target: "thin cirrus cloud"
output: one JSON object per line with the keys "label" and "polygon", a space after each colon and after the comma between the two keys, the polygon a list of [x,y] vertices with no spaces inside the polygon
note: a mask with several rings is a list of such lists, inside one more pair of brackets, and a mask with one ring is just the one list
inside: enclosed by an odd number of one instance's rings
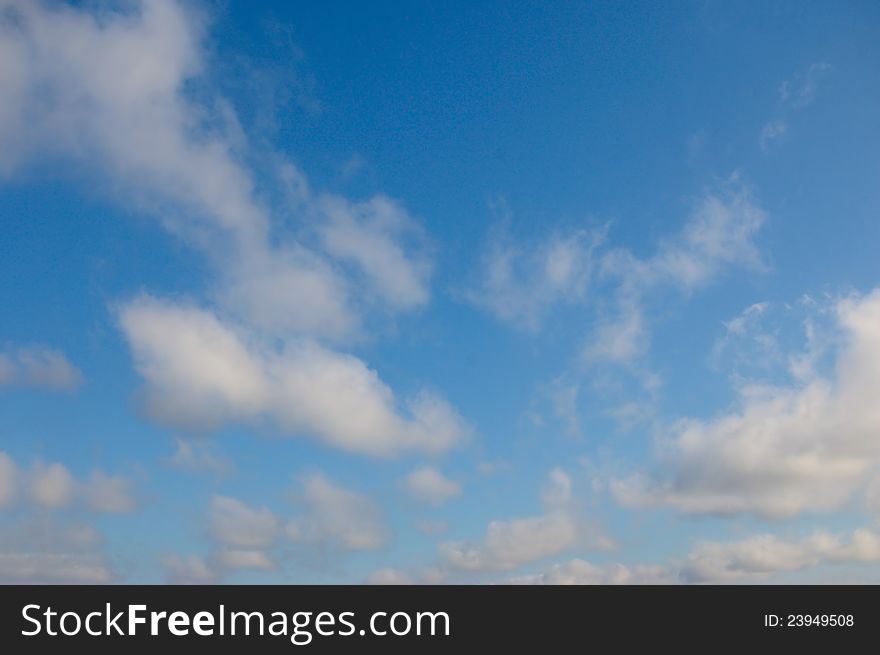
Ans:
{"label": "thin cirrus cloud", "polygon": [[617,248],[603,254],[600,261],[598,277],[612,284],[612,309],[600,314],[582,353],[589,361],[630,362],[646,352],[650,339],[649,323],[646,316],[645,299],[649,294],[669,289],[688,294],[710,283],[727,267],[738,266],[757,271],[765,270],[766,266],[754,240],[766,220],[766,213],[756,201],[747,187],[734,175],[720,189],[706,193],[694,203],[690,215],[679,234],[660,243],[654,254],[647,258],[639,258],[627,249]]}
{"label": "thin cirrus cloud", "polygon": [[766,151],[783,140],[789,130],[789,116],[793,112],[802,110],[814,102],[822,78],[830,71],[831,67],[827,62],[816,62],[781,83],[777,91],[777,116],[764,124],[759,134],[759,145],[762,150]]}
{"label": "thin cirrus cloud", "polygon": [[497,318],[529,332],[538,332],[545,317],[555,306],[584,302],[593,267],[592,255],[604,239],[604,231],[576,230],[554,234],[534,244],[517,243],[505,232],[499,229],[492,237],[483,259],[480,284],[464,293],[464,298],[473,304],[491,313]]}
{"label": "thin cirrus cloud", "polygon": [[867,294],[845,298],[834,303],[833,313],[844,344],[836,354],[833,372],[825,376],[807,367],[792,385],[754,386],[741,389],[740,409],[708,420],[687,419],[674,426],[670,435],[658,442],[658,471],[615,480],[611,487],[619,502],[632,507],[669,507],[685,513],[728,515],[750,513],[772,518],[790,517],[807,511],[832,511],[861,495],[867,503],[880,459],[876,436],[880,430],[880,415],[875,392],[880,382],[880,289]]}
{"label": "thin cirrus cloud", "polygon": [[589,298],[593,313],[584,313],[585,327],[589,334],[582,354],[589,361],[628,363],[645,353],[650,339],[650,326],[646,311],[646,296],[668,289],[688,294],[712,282],[725,268],[737,266],[760,272],[767,267],[754,241],[766,219],[766,213],[736,173],[726,181],[695,200],[681,232],[660,242],[651,256],[642,259],[627,249],[610,245],[606,229],[589,232],[584,230],[555,234],[533,245],[516,243],[502,232],[491,241],[483,262],[480,284],[463,295],[472,303],[517,327],[537,333],[550,309],[562,304],[585,304]]}
{"label": "thin cirrus cloud", "polygon": [[82,374],[67,358],[63,353],[57,350],[41,346],[19,346],[0,353],[0,386],[38,388],[67,392],[74,391],[82,385],[84,379]]}
{"label": "thin cirrus cloud", "polygon": [[282,349],[255,339],[248,331],[224,322],[208,310],[142,296],[121,307],[118,318],[133,353],[136,369],[147,382],[147,410],[150,416],[163,423],[192,430],[207,430],[231,421],[259,425],[267,418],[285,433],[308,434],[338,449],[375,456],[389,456],[408,450],[436,453],[451,448],[468,434],[468,427],[448,403],[425,391],[401,404],[373,370],[356,357],[335,352],[310,339],[289,340]]}

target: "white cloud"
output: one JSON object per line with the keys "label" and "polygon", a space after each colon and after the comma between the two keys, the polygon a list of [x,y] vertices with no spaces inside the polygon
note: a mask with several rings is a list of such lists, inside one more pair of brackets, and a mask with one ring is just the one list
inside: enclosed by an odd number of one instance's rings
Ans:
{"label": "white cloud", "polygon": [[112,582],[116,576],[103,550],[101,537],[92,527],[84,525],[65,525],[47,520],[20,522],[19,524],[0,526],[0,584],[106,584]]}
{"label": "white cloud", "polygon": [[489,523],[485,536],[480,543],[462,542],[444,542],[439,547],[440,559],[455,569],[468,571],[511,570],[525,564],[541,560],[560,553],[575,545],[578,532],[575,522],[568,512],[556,511],[547,514],[504,521],[495,520]]}
{"label": "white cloud", "polygon": [[127,513],[135,509],[136,504],[132,494],[130,481],[120,476],[114,475],[108,475],[100,471],[94,471],[88,480],[80,484],[80,492],[87,507],[93,511],[105,513]]}
{"label": "white cloud", "polygon": [[355,264],[367,278],[375,292],[392,307],[403,309],[415,308],[425,304],[429,296],[427,281],[431,271],[431,266],[425,255],[409,255],[398,240],[401,236],[421,237],[419,228],[397,203],[381,194],[361,203],[351,203],[340,197],[326,195],[321,198],[320,204],[327,218],[317,229],[326,251],[337,259]]}
{"label": "white cloud", "polygon": [[749,192],[734,176],[721,191],[705,193],[695,204],[679,236],[661,242],[653,256],[642,259],[625,249],[614,249],[603,254],[600,260],[600,269],[604,279],[616,282],[614,308],[601,316],[584,350],[587,359],[624,363],[634,360],[647,350],[650,337],[645,315],[645,298],[667,288],[689,293],[704,286],[716,278],[725,267],[737,266],[763,271],[766,267],[753,241],[766,219],[766,214],[756,203]]}
{"label": "white cloud", "polygon": [[783,138],[788,130],[788,123],[781,119],[775,119],[766,123],[762,128],[759,137],[759,144],[762,150],[767,150],[775,142]]}
{"label": "white cloud", "polygon": [[572,482],[570,476],[563,470],[557,467],[551,470],[546,483],[542,488],[540,493],[541,501],[544,506],[549,508],[562,507],[568,505],[572,499]]}
{"label": "white cloud", "polygon": [[199,473],[209,473],[219,477],[229,474],[233,468],[232,462],[226,458],[214,452],[210,443],[206,441],[197,439],[185,439],[179,438],[175,440],[176,445],[174,454],[168,459],[168,463],[172,466],[179,469]]}
{"label": "white cloud", "polygon": [[219,579],[217,571],[203,558],[198,556],[187,556],[169,555],[162,559],[162,564],[170,583],[175,584],[215,584]]}
{"label": "white cloud", "polygon": [[445,565],[459,571],[479,572],[488,571],[507,571],[560,554],[575,546],[606,548],[610,543],[609,539],[587,525],[580,516],[573,502],[571,479],[562,469],[555,468],[550,473],[541,491],[541,498],[545,511],[538,515],[507,520],[494,520],[488,524],[485,535],[480,542],[452,541],[441,543],[438,548],[440,560]]}
{"label": "white cloud", "polygon": [[253,508],[236,499],[223,496],[214,496],[209,509],[209,531],[212,537],[221,544],[236,549],[260,549],[269,547],[275,542],[280,532],[281,525],[279,520],[267,507]]}
{"label": "white cloud", "polygon": [[514,584],[579,585],[618,584],[647,584],[765,582],[784,574],[804,570],[825,564],[873,564],[880,561],[880,535],[870,529],[858,528],[847,537],[819,531],[799,540],[786,540],[771,534],[754,535],[735,542],[717,542],[703,541],[696,544],[684,559],[666,564],[641,564],[629,566],[618,563],[596,564],[579,559],[574,559],[554,565],[543,571],[511,578],[507,582]]}
{"label": "white cloud", "polygon": [[416,501],[436,506],[442,505],[451,499],[461,495],[462,491],[461,484],[448,478],[435,468],[429,467],[423,467],[413,471],[404,478],[402,482],[404,490]]}
{"label": "white cloud", "polygon": [[239,570],[272,570],[276,568],[276,562],[269,553],[258,548],[252,549],[222,548],[211,554],[210,565],[214,571],[228,572]]}
{"label": "white cloud", "polygon": [[508,582],[512,584],[531,585],[614,585],[637,584],[673,584],[677,577],[665,566],[640,565],[632,567],[617,563],[598,565],[576,558],[565,562],[554,565],[545,571],[511,578]]}
{"label": "white cloud", "polygon": [[25,387],[42,388],[60,391],[74,391],[83,383],[83,377],[80,371],[70,363],[63,353],[49,348],[37,346],[27,346],[12,349],[0,354],[0,387],[7,385]]}
{"label": "white cloud", "polygon": [[483,261],[482,281],[479,287],[466,293],[465,297],[471,302],[487,310],[500,319],[526,330],[534,332],[538,330],[545,314],[557,305],[578,303],[584,301],[593,265],[593,252],[604,239],[604,233],[580,230],[556,234],[534,245],[516,244],[507,235],[500,233],[493,238]]}
{"label": "white cloud", "polygon": [[789,79],[781,82],[778,93],[780,103],[786,104],[798,109],[806,107],[813,102],[821,79],[832,67],[826,62],[817,62],[810,65],[806,70],[796,73]]}
{"label": "white cloud", "polygon": [[337,485],[320,474],[312,474],[303,480],[302,504],[303,508],[302,515],[290,522],[287,527],[287,535],[293,542],[322,546],[336,546],[349,550],[375,550],[384,546],[390,537],[383,513],[377,504],[369,497]]}
{"label": "white cloud", "polygon": [[805,71],[796,73],[790,78],[781,83],[778,90],[778,104],[776,117],[766,122],[760,132],[758,141],[762,150],[769,150],[771,146],[785,137],[789,129],[789,122],[787,118],[794,112],[801,110],[813,103],[820,81],[831,68],[826,62],[812,63]]}
{"label": "white cloud", "polygon": [[[0,95],[5,99],[0,116],[0,173],[12,173],[42,159],[69,161],[94,178],[93,187],[113,195],[127,206],[158,215],[165,228],[205,253],[216,274],[214,297],[252,326],[275,336],[308,335],[325,340],[353,338],[362,326],[360,312],[379,302],[396,311],[413,309],[427,302],[430,265],[422,255],[410,253],[403,241],[418,228],[397,204],[381,194],[358,204],[330,194],[312,194],[304,175],[287,161],[257,172],[243,164],[255,154],[229,101],[212,93],[204,39],[208,22],[188,4],[171,0],[127,3],[123,8],[104,8],[97,12],[70,5],[0,0]],[[284,206],[271,206],[267,199],[288,194]],[[348,263],[360,272],[359,278],[342,270]],[[272,152],[258,159],[275,162],[282,158]],[[198,85],[199,98],[188,90]]]}
{"label": "white cloud", "polygon": [[402,414],[392,391],[362,361],[353,356],[336,353],[310,340],[291,340],[281,350],[264,344],[242,329],[224,323],[209,311],[143,296],[122,307],[119,319],[133,352],[137,370],[148,382],[147,406],[152,417],[177,427],[209,429],[230,421],[258,424],[268,418],[285,432],[311,435],[339,449],[385,457],[404,450],[438,452],[448,449],[464,437],[468,428],[446,401],[424,392],[406,403],[406,415]]}
{"label": "white cloud", "polygon": [[408,574],[395,568],[384,568],[371,573],[366,579],[365,584],[372,585],[409,585],[413,584],[413,578]]}
{"label": "white cloud", "polygon": [[709,582],[758,581],[780,573],[800,570],[826,563],[854,562],[859,563],[875,563],[880,561],[880,535],[867,529],[856,529],[847,540],[824,532],[817,532],[799,541],[786,541],[774,535],[765,534],[730,543],[704,542],[698,543],[681,566],[681,578],[687,582]]}
{"label": "white cloud", "polygon": [[128,513],[135,509],[136,505],[129,479],[95,470],[86,480],[77,480],[67,467],[58,462],[47,464],[35,462],[30,469],[22,469],[7,454],[0,451],[0,507],[10,506],[18,499],[25,499],[35,507],[51,510],[58,510],[80,506],[95,513]]}
{"label": "white cloud", "polygon": [[683,512],[724,514],[753,513],[771,517],[786,517],[805,511],[834,510],[862,492],[880,465],[880,410],[875,395],[880,378],[880,288],[862,297],[853,296],[835,303],[835,316],[845,344],[837,354],[833,375],[823,377],[815,373],[791,385],[747,387],[741,390],[740,409],[709,420],[682,420],[669,437],[659,441],[660,463],[658,473],[613,481],[612,488],[619,501],[630,506],[669,506]]}
{"label": "white cloud", "polygon": [[51,509],[60,509],[70,504],[73,499],[75,485],[73,477],[63,465],[56,463],[47,466],[37,464],[31,473],[28,484],[28,493],[31,501],[36,505]]}
{"label": "white cloud", "polygon": [[4,508],[12,505],[16,498],[19,481],[18,478],[18,469],[14,461],[5,453],[0,450],[0,508]]}

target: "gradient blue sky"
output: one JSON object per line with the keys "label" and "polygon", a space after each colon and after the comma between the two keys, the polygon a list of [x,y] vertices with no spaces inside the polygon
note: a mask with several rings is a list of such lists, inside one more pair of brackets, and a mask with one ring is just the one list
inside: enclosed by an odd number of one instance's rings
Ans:
{"label": "gradient blue sky", "polygon": [[871,2],[490,3],[0,2],[0,581],[166,582],[877,582],[880,557],[880,268],[880,6]]}

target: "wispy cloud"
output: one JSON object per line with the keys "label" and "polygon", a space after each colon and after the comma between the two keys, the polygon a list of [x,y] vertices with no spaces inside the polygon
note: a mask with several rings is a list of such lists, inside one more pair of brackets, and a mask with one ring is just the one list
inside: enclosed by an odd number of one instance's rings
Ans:
{"label": "wispy cloud", "polygon": [[82,373],[71,363],[63,353],[57,350],[41,346],[17,346],[0,353],[0,387],[7,386],[27,387],[69,392],[78,389],[84,381]]}
{"label": "wispy cloud", "polygon": [[832,67],[828,64],[821,61],[810,65],[806,70],[796,73],[790,78],[782,82],[778,89],[777,116],[763,125],[759,135],[759,144],[762,150],[768,150],[785,137],[789,129],[789,117],[792,112],[801,110],[813,103],[821,80]]}

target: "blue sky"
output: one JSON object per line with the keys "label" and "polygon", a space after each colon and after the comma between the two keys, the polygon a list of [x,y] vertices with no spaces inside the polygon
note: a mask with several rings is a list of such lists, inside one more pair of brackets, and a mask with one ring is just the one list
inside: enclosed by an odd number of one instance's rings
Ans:
{"label": "blue sky", "polygon": [[36,3],[1,0],[0,22],[0,580],[11,582],[525,582],[532,583],[876,581],[880,554],[880,420],[875,401],[880,378],[880,156],[880,9],[873,3],[437,3]]}

